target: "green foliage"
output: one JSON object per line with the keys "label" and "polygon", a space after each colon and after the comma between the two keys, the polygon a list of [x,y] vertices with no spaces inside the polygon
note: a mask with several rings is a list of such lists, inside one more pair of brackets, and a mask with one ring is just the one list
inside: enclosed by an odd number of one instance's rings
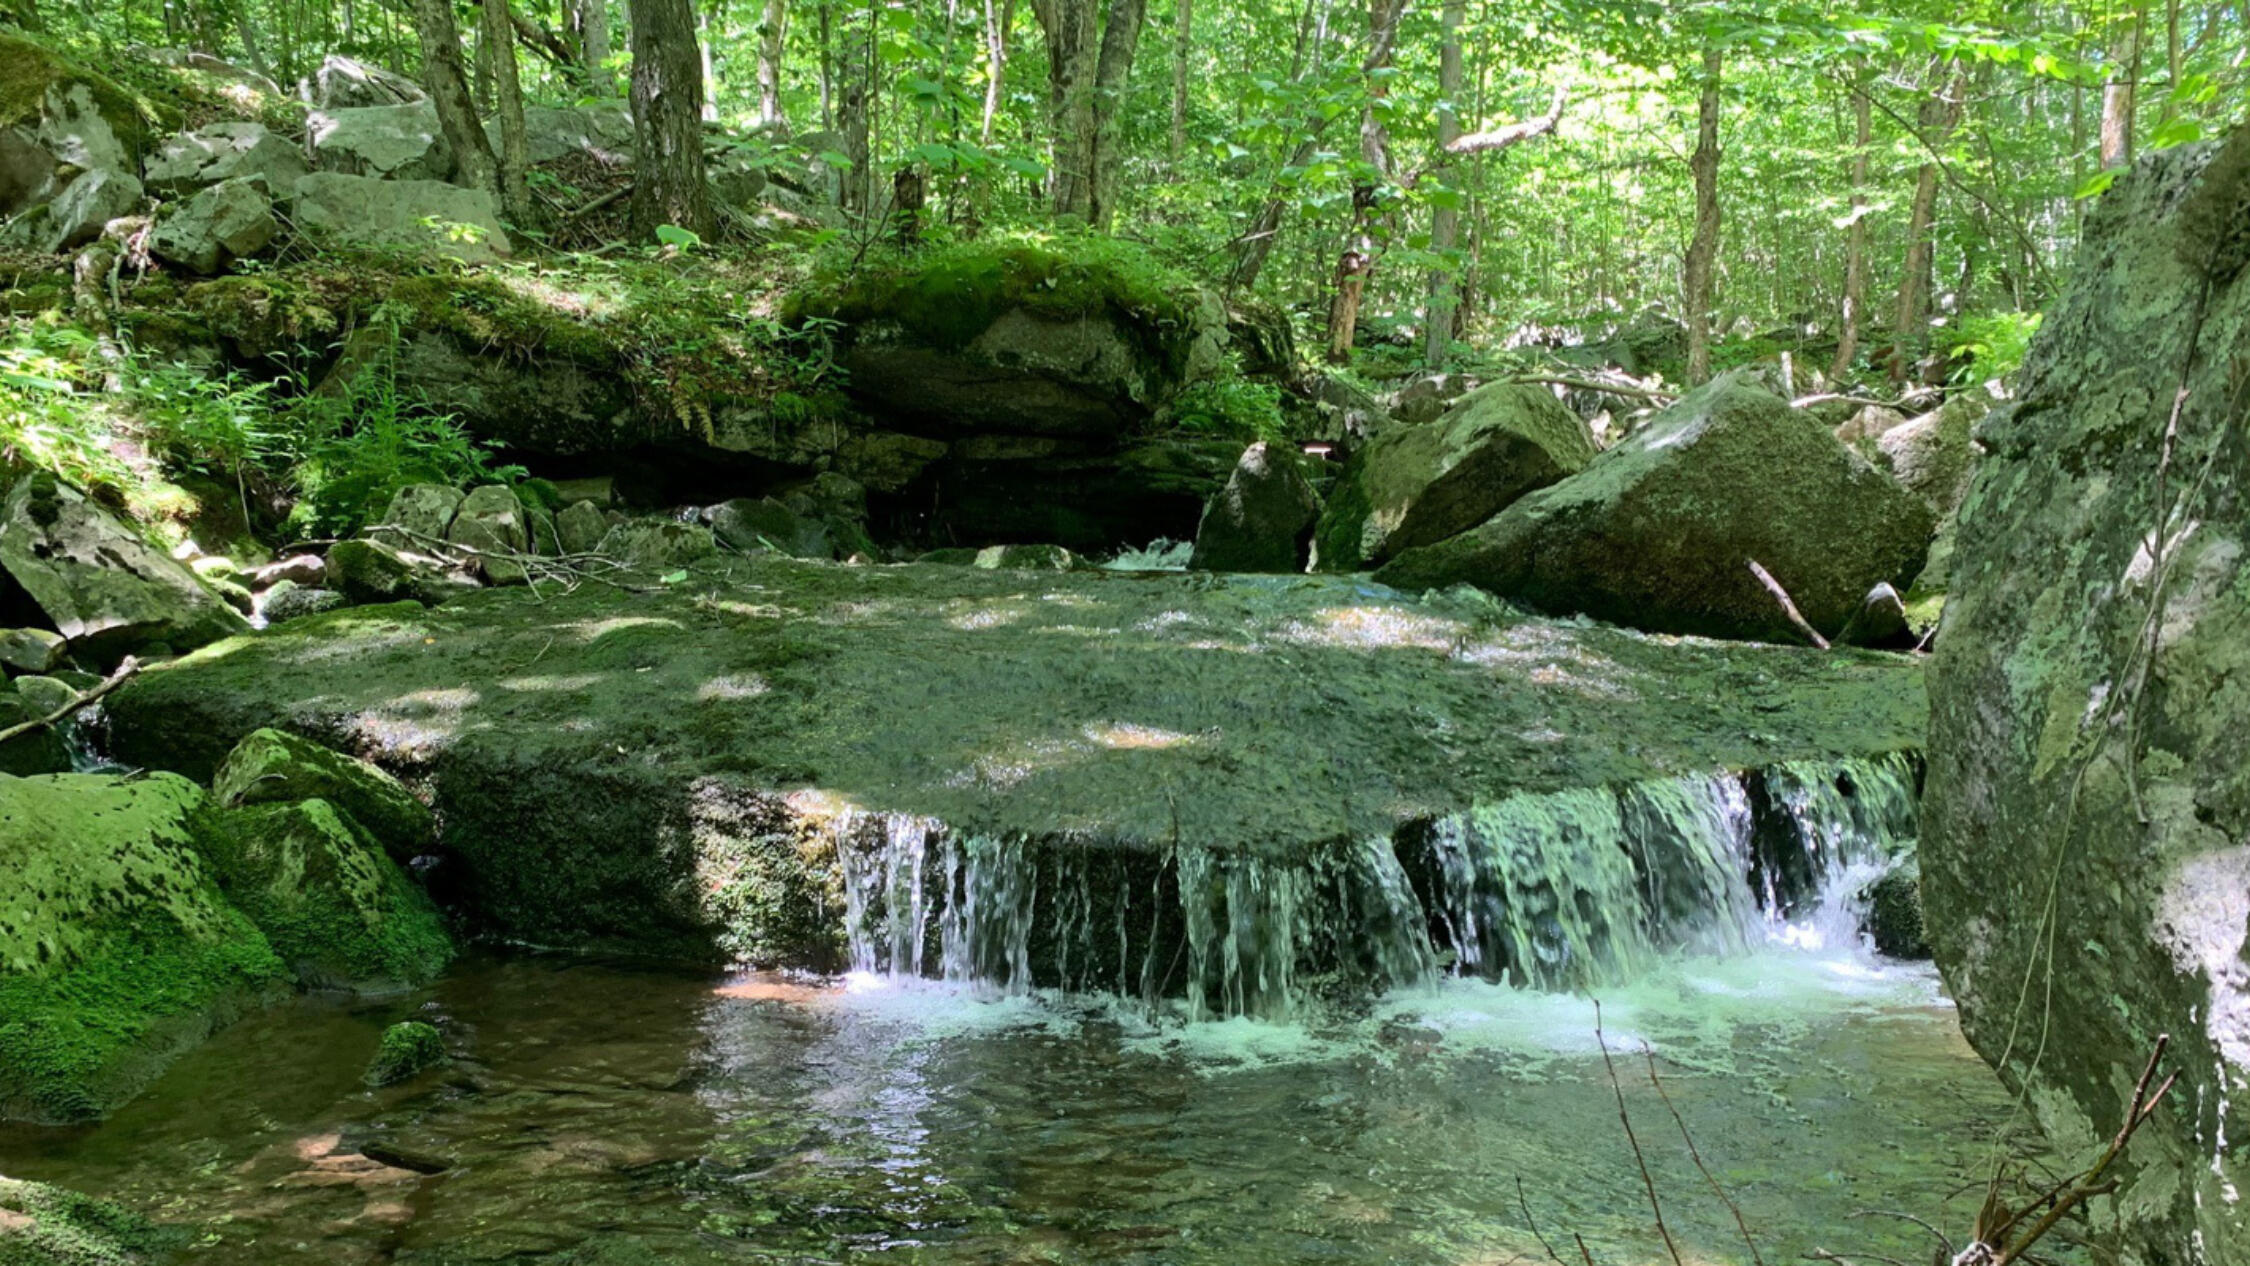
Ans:
{"label": "green foliage", "polygon": [[1229,375],[1198,382],[1183,391],[1173,406],[1175,423],[1182,431],[1219,438],[1285,443],[1291,438],[1280,407],[1281,391],[1275,384]]}
{"label": "green foliage", "polygon": [[1950,377],[1957,383],[1979,383],[2012,378],[2022,365],[2032,339],[2041,326],[2042,314],[2010,311],[1962,318],[1948,338],[1948,359],[1957,363]]}
{"label": "green foliage", "polygon": [[19,466],[49,471],[69,483],[87,489],[121,490],[131,479],[131,470],[111,450],[112,437],[108,419],[86,392],[96,382],[83,363],[95,344],[83,331],[50,319],[9,322],[0,338],[0,468]]}
{"label": "green foliage", "polygon": [[287,431],[275,425],[271,382],[254,381],[234,373],[215,378],[193,367],[176,363],[135,363],[126,384],[127,401],[151,448],[162,453],[169,470],[197,472],[240,484],[255,470],[283,469],[293,452]]}

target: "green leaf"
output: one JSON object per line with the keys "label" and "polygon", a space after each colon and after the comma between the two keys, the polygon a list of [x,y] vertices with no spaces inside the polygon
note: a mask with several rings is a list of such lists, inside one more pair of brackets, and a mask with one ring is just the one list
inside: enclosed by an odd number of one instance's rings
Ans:
{"label": "green leaf", "polygon": [[674,225],[667,224],[658,226],[655,230],[655,236],[662,244],[684,250],[690,250],[702,244],[700,236],[692,231]]}
{"label": "green leaf", "polygon": [[685,582],[689,576],[688,570],[681,569],[660,577],[660,584],[673,585]]}
{"label": "green leaf", "polygon": [[2200,123],[2191,118],[2180,116],[2163,123],[2149,139],[2150,149],[2163,150],[2198,141],[2204,136]]}
{"label": "green leaf", "polygon": [[2083,183],[2074,193],[2073,197],[2081,200],[2096,197],[2110,188],[2121,173],[2122,168],[2110,168],[2096,174]]}

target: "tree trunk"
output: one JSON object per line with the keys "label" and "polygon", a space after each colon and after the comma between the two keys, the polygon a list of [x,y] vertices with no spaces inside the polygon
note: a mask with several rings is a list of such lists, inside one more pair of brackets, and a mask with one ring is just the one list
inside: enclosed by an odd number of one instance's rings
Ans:
{"label": "tree trunk", "polygon": [[[1908,227],[1908,246],[1895,309],[1894,341],[1890,359],[1890,377],[1894,384],[1904,385],[1911,376],[1911,361],[1920,345],[1934,255],[1932,232],[1940,173],[1934,157],[1920,166]],[[1956,71],[1923,104],[1919,112],[1920,130],[1932,152],[1947,142],[1960,117],[1963,77]]]}
{"label": "tree trunk", "polygon": [[788,127],[782,104],[782,81],[787,15],[786,0],[766,0],[760,31],[759,58],[757,72],[760,101],[760,120],[765,126],[786,134]]}
{"label": "tree trunk", "polygon": [[1112,0],[1098,57],[1094,95],[1094,145],[1089,168],[1092,174],[1087,217],[1092,228],[1107,229],[1117,204],[1124,147],[1119,143],[1119,121],[1124,111],[1131,67],[1146,17],[1146,0]]}
{"label": "tree trunk", "polygon": [[1100,57],[1095,0],[1033,0],[1033,8],[1044,33],[1049,62],[1050,160],[1048,178],[1048,195],[1055,214],[1088,218],[1092,207],[1096,134],[1094,82]]}
{"label": "tree trunk", "polygon": [[843,138],[845,156],[850,168],[843,173],[838,202],[845,212],[862,215],[869,214],[871,157],[869,103],[871,89],[865,43],[854,30],[846,29],[837,74],[838,126]]}
{"label": "tree trunk", "polygon": [[[702,142],[702,65],[696,38],[696,17],[688,0],[630,0],[632,62],[630,95],[635,135],[635,166],[631,213],[632,229],[644,240],[667,223],[709,238],[715,228],[707,189]],[[422,4],[442,4],[446,0],[417,0]]]}
{"label": "tree trunk", "polygon": [[1013,22],[1014,0],[984,0],[986,73],[987,79],[983,104],[979,143],[989,147],[1004,95],[1005,71],[1008,55],[1008,35]]}
{"label": "tree trunk", "polygon": [[482,0],[484,40],[491,46],[501,147],[498,157],[498,186],[504,215],[514,226],[531,226],[539,220],[527,184],[529,168],[528,141],[518,69],[514,27],[507,0]]}
{"label": "tree trunk", "polygon": [[414,0],[414,15],[423,68],[423,84],[432,101],[443,134],[454,160],[453,183],[499,195],[498,166],[471,102],[451,0]]}
{"label": "tree trunk", "polygon": [[1720,89],[1723,57],[1718,47],[1708,47],[1703,53],[1703,70],[1698,102],[1698,141],[1689,162],[1694,186],[1694,232],[1684,260],[1683,291],[1688,342],[1687,379],[1692,386],[1710,378],[1710,317],[1714,302],[1714,270],[1721,226],[1721,214],[1718,199]]}
{"label": "tree trunk", "polygon": [[1192,48],[1193,0],[1176,0],[1174,49],[1173,53],[1171,114],[1168,157],[1171,167],[1177,172],[1184,155],[1190,56]]}
{"label": "tree trunk", "polygon": [[696,46],[701,75],[702,93],[700,118],[705,122],[715,122],[718,117],[717,105],[718,83],[715,71],[716,46],[721,30],[719,22],[723,0],[714,0],[710,9],[696,16],[698,31]]}
{"label": "tree trunk", "polygon": [[588,86],[594,95],[603,97],[614,96],[615,85],[606,64],[611,54],[607,0],[572,0],[568,5],[568,20],[580,54],[580,60]]}
{"label": "tree trunk", "polygon": [[1860,74],[1851,91],[1855,136],[1851,173],[1851,221],[1847,231],[1845,275],[1838,349],[1829,373],[1830,380],[1843,381],[1856,358],[1863,312],[1867,295],[1866,257],[1869,167],[1872,138],[1870,88],[1870,75]]}
{"label": "tree trunk", "polygon": [[2133,159],[2137,79],[2139,71],[2141,36],[2144,14],[2136,9],[2132,21],[2121,36],[2109,62],[2103,88],[2099,137],[2101,166],[2106,169],[2129,165]]}
{"label": "tree trunk", "polygon": [[1374,250],[1370,227],[1377,190],[1373,185],[1362,184],[1354,188],[1351,237],[1339,258],[1335,276],[1335,290],[1330,307],[1327,358],[1330,363],[1343,364],[1349,361],[1355,343],[1357,319],[1367,280],[1372,269]]}
{"label": "tree trunk", "polygon": [[[1441,151],[1457,142],[1461,132],[1456,100],[1462,89],[1463,70],[1460,31],[1465,19],[1465,0],[1446,0],[1442,13],[1444,35],[1440,50],[1438,128]],[[1456,311],[1456,282],[1454,273],[1441,269],[1431,274],[1425,336],[1425,360],[1432,369],[1442,368],[1448,359]],[[1457,244],[1459,221],[1458,210],[1450,204],[1438,206],[1433,213],[1430,250],[1441,256],[1451,253]]]}

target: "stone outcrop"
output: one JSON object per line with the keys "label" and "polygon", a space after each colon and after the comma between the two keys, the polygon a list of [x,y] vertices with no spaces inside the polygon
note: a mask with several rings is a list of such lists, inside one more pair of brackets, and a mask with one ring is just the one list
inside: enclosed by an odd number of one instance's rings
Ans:
{"label": "stone outcrop", "polygon": [[74,649],[97,660],[112,660],[159,642],[183,651],[246,629],[248,624],[181,565],[154,548],[81,493],[43,473],[18,479],[0,515],[0,574],[40,609]]}
{"label": "stone outcrop", "polygon": [[1990,401],[1979,392],[1964,392],[1940,407],[1885,431],[1875,442],[1881,462],[1899,482],[1926,502],[1942,518],[1953,513],[1965,496],[1978,452],[1971,429],[1989,411]]}
{"label": "stone outcrop", "polygon": [[1379,564],[1406,549],[1433,544],[1478,526],[1525,494],[1584,469],[1597,453],[1590,429],[1542,385],[1498,382],[1462,396],[1433,423],[1393,427],[1353,454],[1317,530],[1315,568],[1324,571],[1353,571]]}
{"label": "stone outcrop", "polygon": [[216,274],[236,260],[254,255],[265,248],[280,230],[270,200],[261,183],[248,177],[212,184],[168,211],[149,238],[149,250],[161,259],[200,274]]}
{"label": "stone outcrop", "polygon": [[1321,498],[1306,477],[1302,460],[1294,449],[1261,442],[1246,449],[1224,488],[1207,505],[1197,530],[1189,567],[1196,570],[1281,573],[1303,572],[1310,555],[1312,532],[1322,510]]}
{"label": "stone outcrop", "polygon": [[299,230],[356,243],[450,258],[470,263],[492,262],[511,255],[511,246],[500,221],[497,205],[491,194],[429,179],[392,179],[319,171],[299,179],[288,191],[290,213]]}
{"label": "stone outcrop", "polygon": [[165,195],[177,195],[236,179],[259,180],[268,194],[285,192],[310,170],[300,147],[272,133],[265,125],[253,122],[219,122],[165,139],[142,170],[145,185]]}
{"label": "stone outcrop", "polygon": [[320,171],[403,181],[444,181],[452,176],[454,161],[446,147],[434,105],[423,101],[417,103],[326,109],[313,112],[307,120],[308,139],[315,164]]}
{"label": "stone outcrop", "polygon": [[[2250,1134],[2239,1088],[2250,1075],[2250,765],[2242,757],[2250,709],[2250,447],[2244,444],[2241,349],[2250,346],[2250,130],[2238,130],[2223,148],[2193,145],[2152,155],[2112,186],[2089,215],[2070,286],[2034,339],[2016,394],[1976,429],[1986,452],[1961,510],[1952,591],[1937,640],[1921,861],[1931,943],[1970,1042],[2020,1089],[2062,1156],[2086,1156],[2111,1136],[2157,1036],[2168,1033],[2176,1088],[2132,1143],[2125,1187],[2115,1201],[2121,1262],[2234,1261],[2250,1253],[2250,1215],[2236,1195],[2250,1177],[2235,1141]],[[2162,456],[2176,394],[2185,388],[2170,464]]]}
{"label": "stone outcrop", "polygon": [[1934,522],[1929,507],[1785,403],[1729,374],[1691,393],[1569,478],[1522,497],[1484,525],[1435,545],[1405,551],[1375,574],[1382,583],[1420,589],[1466,582],[1543,610],[1587,615],[1652,631],[1784,641],[1801,639],[1779,604],[1748,567],[1755,560],[1782,584],[1806,619],[1825,633],[1842,629],[1877,583],[1907,584],[1922,564]]}
{"label": "stone outcrop", "polygon": [[214,773],[211,795],[214,804],[229,808],[319,800],[332,804],[371,835],[401,865],[435,847],[436,825],[431,811],[385,771],[282,730],[262,729],[245,736]]}

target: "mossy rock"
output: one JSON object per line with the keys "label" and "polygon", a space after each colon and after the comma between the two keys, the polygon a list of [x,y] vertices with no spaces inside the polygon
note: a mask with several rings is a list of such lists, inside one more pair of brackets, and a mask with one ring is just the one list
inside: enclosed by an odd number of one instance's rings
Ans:
{"label": "mossy rock", "polygon": [[286,981],[285,969],[260,931],[225,899],[202,859],[199,787],[175,775],[139,777],[90,776],[0,777],[0,1117],[70,1122],[98,1117],[139,1091],[176,1055],[246,1009],[277,995]]}
{"label": "mossy rock", "polygon": [[161,1227],[119,1205],[46,1184],[0,1177],[0,1266],[134,1266],[161,1252],[182,1246],[186,1236],[174,1229]]}
{"label": "mossy rock", "polygon": [[134,152],[141,151],[156,132],[172,130],[182,122],[177,106],[150,98],[72,60],[25,35],[0,28],[0,127],[13,126],[40,115],[50,91],[59,86],[82,85],[101,117]]}
{"label": "mossy rock", "polygon": [[259,928],[304,987],[374,994],[398,992],[433,979],[452,957],[452,943],[434,906],[363,827],[323,799],[208,812],[202,838],[205,854],[226,892]]}
{"label": "mossy rock", "polygon": [[434,1026],[420,1021],[405,1021],[390,1026],[384,1032],[362,1080],[370,1087],[382,1087],[408,1080],[445,1061],[447,1054],[442,1036]]}
{"label": "mossy rock", "polygon": [[1865,894],[1867,905],[1867,931],[1877,950],[1890,957],[1913,960],[1928,959],[1930,954],[1921,895],[1919,866],[1910,858],[1903,860],[1868,887]]}
{"label": "mossy rock", "polygon": [[430,810],[388,772],[280,729],[256,730],[235,747],[213,778],[212,801],[229,808],[320,799],[331,803],[369,833],[390,856],[404,863],[435,845],[436,824]]}

